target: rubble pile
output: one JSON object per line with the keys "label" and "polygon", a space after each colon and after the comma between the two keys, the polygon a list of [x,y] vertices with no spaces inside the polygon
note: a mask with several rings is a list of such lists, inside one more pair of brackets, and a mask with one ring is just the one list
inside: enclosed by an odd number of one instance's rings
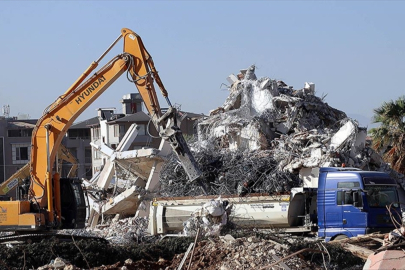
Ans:
{"label": "rubble pile", "polygon": [[[233,194],[242,194],[250,192],[280,193],[290,191],[292,187],[301,186],[311,187],[316,177],[316,170],[320,167],[355,167],[367,170],[378,170],[392,172],[387,164],[382,161],[381,157],[370,148],[366,140],[367,132],[366,128],[361,128],[356,121],[347,117],[345,113],[329,106],[323,99],[315,95],[315,84],[306,82],[304,88],[296,90],[282,82],[265,77],[257,79],[254,73],[256,67],[252,66],[238,75],[241,80],[232,75],[228,78],[232,84],[229,88],[230,93],[223,106],[211,112],[212,115],[198,122],[198,139],[190,144],[194,155],[203,173],[202,179],[210,195]],[[195,183],[189,183],[187,177],[178,161],[172,156],[160,172],[161,196],[191,196],[200,195],[201,191]],[[404,187],[403,176],[395,175],[399,182]]]}
{"label": "rubble pile", "polygon": [[[360,269],[364,261],[343,250],[335,250],[331,253],[333,247],[319,243],[304,243],[291,238],[286,242],[280,239],[280,242],[268,239],[261,238],[254,236],[237,238],[227,235],[222,237],[202,241],[198,242],[194,252],[182,254],[175,256],[167,270],[176,269],[191,269],[195,270],[200,269],[214,270],[218,269],[222,270],[241,269],[347,269],[350,267]],[[178,268],[185,256],[186,258],[183,268]]]}
{"label": "rubble pile", "polygon": [[[299,186],[299,180],[297,176],[288,172],[281,171],[277,169],[277,162],[272,156],[271,152],[266,150],[262,151],[250,152],[245,153],[241,151],[237,151],[229,152],[222,149],[214,149],[215,147],[200,148],[201,151],[195,153],[195,156],[198,161],[203,172],[202,178],[208,189],[208,195],[229,194],[244,194],[251,191],[260,192],[268,192],[273,191],[280,192],[288,190],[293,187]],[[188,183],[188,178],[183,169],[173,156],[164,166],[160,175],[161,185],[161,195],[166,197],[185,196],[193,196],[201,194],[201,190],[195,185]]]}
{"label": "rubble pile", "polygon": [[98,225],[94,228],[80,229],[67,229],[58,231],[59,234],[76,236],[97,237],[108,240],[109,243],[116,245],[122,245],[138,243],[144,243],[149,242],[156,239],[153,237],[147,235],[148,219],[145,217],[131,217],[121,218],[119,214],[118,214],[111,218],[108,216]]}
{"label": "rubble pile", "polygon": [[111,221],[97,226],[95,230],[98,236],[103,238],[107,240],[112,243],[117,244],[135,243],[146,242],[146,233],[148,225],[148,221],[147,218],[139,217],[131,217],[119,219],[121,217],[117,214]]}

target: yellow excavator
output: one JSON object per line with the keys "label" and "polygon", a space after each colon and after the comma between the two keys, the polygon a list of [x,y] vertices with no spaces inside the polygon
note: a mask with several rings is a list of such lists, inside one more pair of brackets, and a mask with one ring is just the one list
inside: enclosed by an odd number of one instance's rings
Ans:
{"label": "yellow excavator", "polygon": [[[0,201],[0,231],[15,231],[19,233],[60,229],[82,228],[85,226],[86,210],[84,195],[80,180],[76,178],[61,178],[53,167],[62,140],[68,129],[82,112],[93,102],[118,78],[125,72],[129,81],[135,84],[144,102],[153,123],[162,138],[170,144],[189,177],[190,181],[199,180],[201,172],[177,124],[178,114],[168,98],[168,94],[158,74],[151,56],[146,49],[139,35],[127,28],[123,28],[119,36],[101,56],[89,66],[70,88],[45,109],[44,114],[38,121],[32,133],[32,143],[29,174],[30,186],[24,199],[12,201]],[[95,72],[99,62],[122,38],[123,42],[123,52],[113,58],[106,64]],[[168,109],[164,114],[160,107],[155,89],[154,82],[158,85],[163,96],[168,104]]]}
{"label": "yellow excavator", "polygon": [[[7,180],[0,184],[0,196],[4,196],[8,194],[11,196],[11,194],[17,187],[22,185],[25,179],[29,179],[30,173],[30,163],[27,163],[15,173],[7,179]],[[78,162],[77,160],[63,144],[60,144],[57,156],[58,172],[62,172],[62,166],[64,161],[69,163],[72,165],[66,177],[71,178],[77,176]]]}

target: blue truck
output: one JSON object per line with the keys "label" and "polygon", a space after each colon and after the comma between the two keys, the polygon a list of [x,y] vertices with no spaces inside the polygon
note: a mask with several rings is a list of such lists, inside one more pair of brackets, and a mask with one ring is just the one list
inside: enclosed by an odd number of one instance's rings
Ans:
{"label": "blue truck", "polygon": [[[376,232],[389,232],[395,228],[392,219],[396,218],[400,223],[400,206],[398,192],[398,183],[386,173],[337,168],[321,168],[318,182],[317,199],[318,237],[324,237],[326,241],[333,239],[349,237]],[[390,212],[386,206],[392,204]]]}
{"label": "blue truck", "polygon": [[[319,169],[319,174],[317,187],[305,187],[293,188],[290,194],[252,194],[242,197],[237,195],[215,196],[160,198],[155,198],[151,204],[149,216],[149,230],[152,235],[178,233],[184,230],[184,226],[191,217],[203,218],[208,214],[204,209],[212,208],[214,199],[223,203],[215,205],[227,205],[228,221],[241,228],[269,229],[279,232],[307,234],[323,238],[327,241],[362,235],[374,232],[388,232],[395,229],[393,222],[394,217],[400,222],[401,216],[397,182],[386,173],[365,171],[354,168],[323,167]],[[386,205],[391,205],[391,212],[387,209]],[[225,211],[215,211],[221,214]],[[224,219],[220,219],[223,224]]]}

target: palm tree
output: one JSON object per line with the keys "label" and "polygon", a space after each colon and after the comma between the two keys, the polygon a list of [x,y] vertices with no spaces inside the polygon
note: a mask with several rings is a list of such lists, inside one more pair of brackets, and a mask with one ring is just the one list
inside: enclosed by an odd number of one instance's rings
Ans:
{"label": "palm tree", "polygon": [[401,173],[405,173],[405,125],[404,121],[405,113],[405,96],[403,96],[394,101],[385,102],[384,101],[380,108],[374,109],[373,123],[380,123],[379,127],[370,130],[370,134],[373,139],[373,148],[378,152],[383,153],[383,158],[386,162],[390,163],[393,169]]}

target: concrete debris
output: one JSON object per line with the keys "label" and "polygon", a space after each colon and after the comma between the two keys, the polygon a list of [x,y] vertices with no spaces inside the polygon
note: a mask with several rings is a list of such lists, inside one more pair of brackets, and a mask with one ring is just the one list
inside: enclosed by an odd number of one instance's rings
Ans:
{"label": "concrete debris", "polygon": [[403,269],[405,264],[405,254],[403,250],[387,250],[376,254],[371,254],[368,258],[363,268],[365,270],[375,270],[396,269]]}
{"label": "concrete debris", "polygon": [[[231,237],[227,240],[215,238],[198,242],[196,248],[195,252],[190,264],[190,269],[219,269],[223,270],[240,269],[348,269],[346,262],[352,259],[351,265],[361,267],[361,260],[354,259],[348,254],[341,253],[341,256],[346,256],[346,259],[340,258],[338,265],[337,257],[331,259],[326,251],[326,248],[319,244],[308,245],[295,243],[294,245],[287,244],[268,239],[262,239],[254,237],[248,237],[236,238]],[[173,259],[171,264],[167,269],[176,269],[180,262],[184,257],[182,253]]]}
{"label": "concrete debris", "polygon": [[137,135],[138,131],[136,124],[132,124],[126,133],[123,139],[114,150],[101,141],[92,142],[91,146],[103,153],[105,162],[101,172],[85,183],[89,196],[89,226],[93,228],[98,224],[101,216],[114,214],[146,216],[146,211],[139,207],[143,200],[152,198],[153,194],[148,197],[148,195],[158,190],[159,184],[158,175],[165,157],[170,151],[170,147],[163,139],[159,148],[160,149],[146,148],[135,150],[129,150],[130,145]]}
{"label": "concrete debris", "polygon": [[183,235],[188,236],[195,236],[198,229],[202,230],[203,235],[207,237],[210,236],[219,236],[222,228],[226,225],[228,220],[228,216],[231,210],[225,202],[219,198],[215,200],[212,200],[204,204],[201,208],[193,212],[191,216],[184,224]]}
{"label": "concrete debris", "polygon": [[71,265],[70,262],[67,261],[62,258],[58,257],[57,257],[48,264],[38,268],[38,270],[55,269],[76,269],[75,266]]}
{"label": "concrete debris", "polygon": [[[385,164],[380,156],[371,149],[370,144],[366,139],[367,133],[366,128],[359,127],[358,122],[347,117],[345,113],[329,106],[322,98],[315,95],[315,83],[306,83],[302,89],[295,89],[283,82],[266,77],[257,79],[254,73],[256,67],[252,66],[237,76],[229,76],[227,80],[233,84],[229,88],[229,95],[223,106],[211,112],[210,116],[198,122],[198,138],[190,147],[203,172],[203,179],[210,195],[243,194],[254,192],[276,193],[288,192],[294,187],[316,187],[319,167],[355,167],[365,170],[389,172],[401,186],[405,187],[404,176],[396,173]],[[187,176],[173,156],[165,163],[160,175],[161,188],[160,192],[162,196],[195,196],[203,193],[195,184],[187,182]]]}
{"label": "concrete debris", "polygon": [[59,234],[76,236],[97,237],[103,238],[107,240],[112,244],[121,245],[145,242],[148,242],[150,238],[147,233],[148,223],[148,219],[144,217],[123,217],[118,214],[114,216],[110,215],[105,216],[101,224],[99,224],[93,228],[90,227],[85,229],[76,229],[62,230],[58,231]]}
{"label": "concrete debris", "polygon": [[136,243],[145,242],[147,237],[146,232],[148,225],[148,220],[143,217],[132,217],[120,219],[120,216],[117,214],[111,221],[107,222],[103,225],[97,226],[97,235],[108,240],[112,243],[119,244],[131,243],[136,242]]}

